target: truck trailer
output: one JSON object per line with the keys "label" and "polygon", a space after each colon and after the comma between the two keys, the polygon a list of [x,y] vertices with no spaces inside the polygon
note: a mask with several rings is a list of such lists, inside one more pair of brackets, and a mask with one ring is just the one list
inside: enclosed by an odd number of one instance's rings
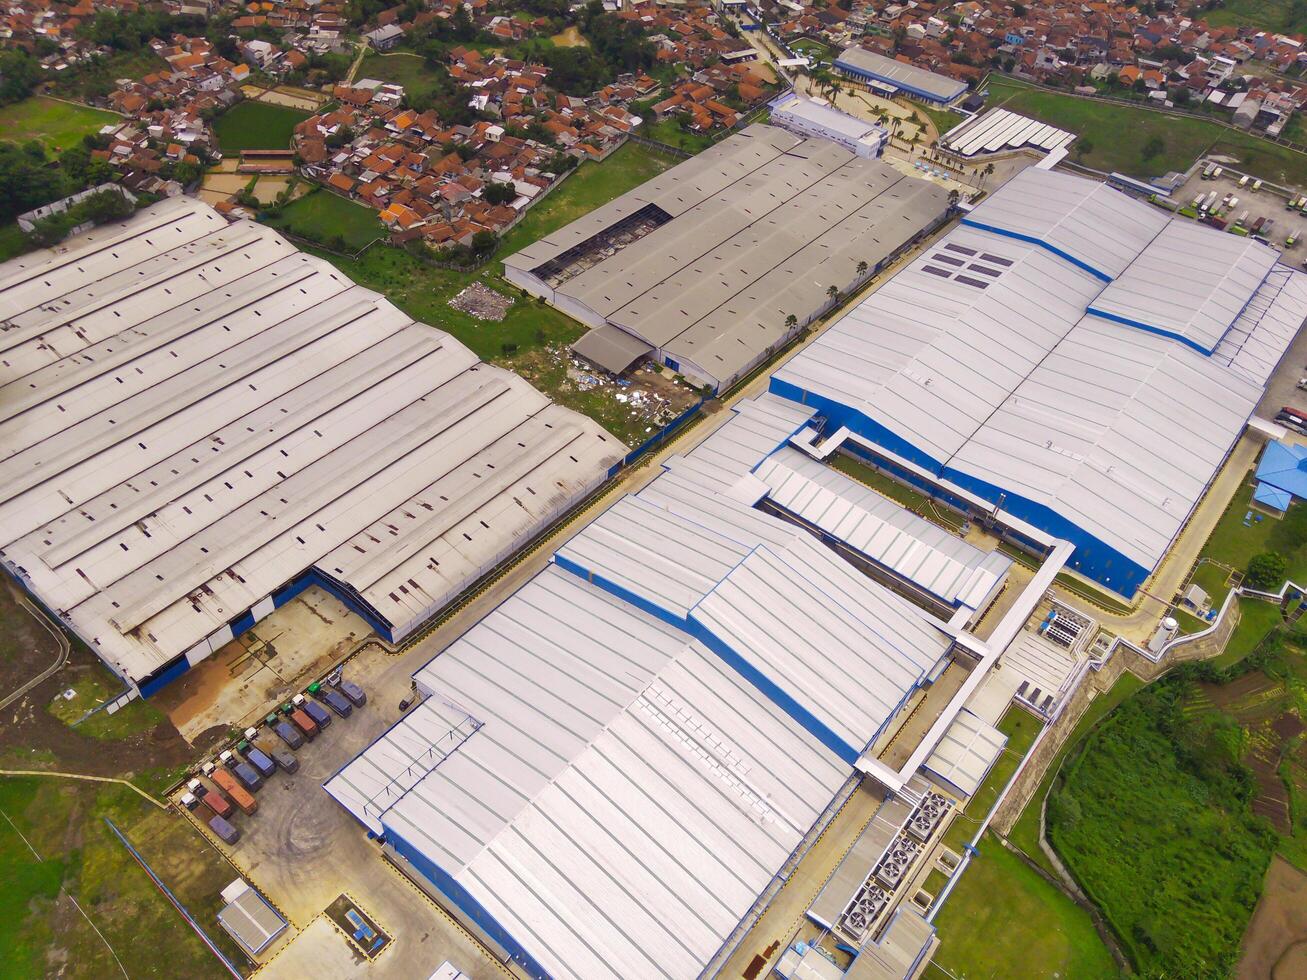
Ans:
{"label": "truck trailer", "polygon": [[233,804],[247,815],[251,815],[257,811],[257,802],[254,798],[241,784],[231,772],[222,767],[214,766],[206,763],[206,774],[224,793]]}

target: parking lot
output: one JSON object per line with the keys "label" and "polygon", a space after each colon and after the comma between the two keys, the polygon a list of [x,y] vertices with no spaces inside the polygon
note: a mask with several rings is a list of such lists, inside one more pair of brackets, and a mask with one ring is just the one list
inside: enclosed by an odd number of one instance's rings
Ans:
{"label": "parking lot", "polygon": [[[1302,239],[1307,233],[1307,216],[1286,209],[1287,195],[1265,184],[1260,192],[1251,192],[1254,174],[1243,188],[1238,186],[1241,173],[1224,168],[1221,178],[1205,180],[1200,176],[1204,168],[1200,165],[1186,183],[1171,196],[1177,207],[1189,207],[1199,194],[1209,195],[1215,191],[1219,202],[1229,194],[1238,199],[1237,204],[1220,215],[1232,224],[1246,212],[1247,216],[1245,226],[1250,228],[1257,218],[1267,218],[1273,222],[1270,232],[1263,235],[1269,243],[1284,252],[1283,261],[1300,268],[1307,257],[1307,244]],[[1286,240],[1292,234],[1297,242],[1293,247],[1285,247]]]}
{"label": "parking lot", "polygon": [[[346,718],[332,717],[331,725],[295,753],[301,767],[293,775],[278,770],[257,793],[258,811],[252,815],[236,814],[233,820],[242,837],[234,846],[214,843],[278,909],[292,928],[263,955],[259,977],[350,976],[376,975],[426,977],[446,959],[475,980],[504,977],[505,971],[450,918],[388,863],[360,825],[324,792],[320,785],[399,718],[398,702],[410,692],[411,674],[431,652],[396,656],[374,644],[361,651],[347,664],[344,676],[364,686],[369,701]],[[365,958],[327,912],[345,894],[364,916],[390,939],[371,961]]]}

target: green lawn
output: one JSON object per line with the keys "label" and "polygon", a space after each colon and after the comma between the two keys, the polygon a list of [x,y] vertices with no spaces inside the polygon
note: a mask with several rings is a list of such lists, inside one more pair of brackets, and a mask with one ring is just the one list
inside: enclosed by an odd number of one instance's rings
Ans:
{"label": "green lawn", "polygon": [[168,70],[168,64],[147,48],[142,50],[120,52],[73,69],[68,69],[58,74],[54,83],[54,92],[61,97],[81,101],[106,96],[116,87],[116,80],[124,78],[137,80],[153,72]]}
{"label": "green lawn", "polygon": [[74,697],[67,699],[61,694],[48,705],[49,712],[70,726],[75,725],[79,733],[94,738],[105,740],[115,740],[150,731],[166,720],[165,716],[149,702],[138,698],[113,714],[101,711],[81,721],[91,709],[122,692],[120,684],[115,684],[105,668],[93,665],[80,672],[74,679],[65,682],[63,690],[75,691]]}
{"label": "green lawn", "polygon": [[382,54],[371,50],[365,57],[356,75],[357,79],[371,78],[404,86],[408,98],[414,99],[426,96],[439,88],[439,77],[427,67],[423,57],[409,53]]}
{"label": "green lawn", "polygon": [[[1307,585],[1307,505],[1295,502],[1283,518],[1277,518],[1252,509],[1253,477],[1251,471],[1239,488],[1202,550],[1193,580],[1207,591],[1214,606],[1219,606],[1229,589],[1227,566],[1241,572],[1252,557],[1262,552],[1273,551],[1284,555],[1287,560],[1286,578]],[[1251,512],[1248,526],[1244,526],[1244,519]]]}
{"label": "green lawn", "polygon": [[81,141],[84,136],[96,133],[102,126],[122,119],[116,113],[67,103],[38,95],[0,108],[0,140],[22,143],[32,140],[39,140],[52,150],[60,151]]}
{"label": "green lawn", "polygon": [[828,459],[832,467],[859,482],[870,487],[915,513],[928,514],[929,518],[957,530],[961,524],[961,518],[952,511],[942,507],[936,508],[927,496],[872,467],[844,453],[836,453]]}
{"label": "green lawn", "polygon": [[[1275,182],[1299,186],[1307,183],[1307,155],[1202,119],[1174,116],[1143,107],[1109,104],[1038,89],[991,74],[987,83],[990,107],[999,105],[1079,134],[1093,148],[1081,155],[1073,144],[1073,158],[1089,167],[1107,171],[1118,171],[1140,178],[1156,176],[1172,170],[1183,171],[1200,155],[1211,151],[1238,158],[1241,169]],[[1162,141],[1162,151],[1146,159],[1142,150],[1154,137]]]}
{"label": "green lawn", "polygon": [[1016,705],[1009,707],[997,726],[1008,738],[1007,744],[976,793],[968,802],[964,810],[952,820],[943,838],[943,842],[959,854],[965,845],[971,841],[1001,793],[1026,755],[1042,727],[1042,722]]}
{"label": "green lawn", "polygon": [[1052,760],[1038,788],[1011,831],[1008,840],[1051,874],[1055,871],[1038,843],[1040,811],[1044,800],[1067,754],[1078,746],[1099,721],[1127,698],[1142,688],[1145,683],[1133,674],[1125,672],[1110,689],[1102,693],[1092,701],[1059,751]]}
{"label": "green lawn", "polygon": [[1307,31],[1307,9],[1294,0],[1226,0],[1219,8],[1208,10],[1200,15],[1212,27],[1245,26],[1287,34],[1296,34]]}
{"label": "green lawn", "polygon": [[913,105],[914,111],[922,113],[930,118],[941,138],[950,130],[964,121],[964,117],[959,113],[945,109],[938,109],[923,105]]}
{"label": "green lawn", "polygon": [[1102,980],[1119,975],[1114,962],[1087,913],[1005,847],[990,833],[981,842],[979,855],[971,861],[938,913],[935,923],[941,944],[925,976],[934,980],[954,978],[1058,978],[1062,980]]}
{"label": "green lawn", "polygon": [[[234,874],[178,816],[159,812],[125,787],[51,779],[2,777],[0,785],[0,863],[5,887],[0,890],[0,949],[4,950],[0,975],[8,977],[64,976],[69,977],[144,977],[224,977],[229,976],[103,822],[107,815],[142,849],[167,844],[168,851],[151,851],[148,859],[162,875],[158,862],[174,854],[186,863],[186,877],[167,878],[216,942],[238,963],[242,955],[215,922],[217,892]],[[72,895],[103,936],[97,934],[69,900]]]}
{"label": "green lawn", "polygon": [[377,238],[383,238],[388,234],[376,211],[366,206],[346,199],[324,189],[316,189],[285,206],[277,215],[266,219],[267,224],[295,235],[333,247],[336,236],[342,237],[346,251],[356,252]]}
{"label": "green lawn", "polygon": [[1278,604],[1250,599],[1238,599],[1241,616],[1240,621],[1230,637],[1222,654],[1209,662],[1214,666],[1223,669],[1238,663],[1251,653],[1265,636],[1275,627],[1284,623]]}
{"label": "green lawn", "polygon": [[1241,937],[1259,897],[1263,874],[1279,840],[1268,824],[1252,813],[1249,802],[1256,789],[1242,761],[1246,735],[1235,718],[1211,707],[1211,698],[1195,700],[1197,669],[1186,664],[1126,700],[1094,730],[1067,763],[1047,808],[1048,835],[1064,864],[1101,911],[1138,970],[1146,976],[1227,976],[1237,962]]}
{"label": "green lawn", "polygon": [[790,48],[798,54],[818,60],[831,61],[834,55],[828,46],[817,41],[809,39],[800,39],[789,44]]}
{"label": "green lawn", "polygon": [[715,140],[709,135],[692,132],[682,129],[680,123],[682,116],[672,115],[660,121],[648,121],[638,131],[638,135],[693,153],[698,153],[714,144]]}
{"label": "green lawn", "polygon": [[213,123],[214,130],[224,154],[236,154],[243,149],[289,149],[295,125],[307,118],[310,114],[293,108],[248,100],[236,104]]}

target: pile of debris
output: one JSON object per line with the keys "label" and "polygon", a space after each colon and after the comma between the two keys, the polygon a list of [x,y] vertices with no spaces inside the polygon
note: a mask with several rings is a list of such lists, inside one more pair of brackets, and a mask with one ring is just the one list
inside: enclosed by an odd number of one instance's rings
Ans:
{"label": "pile of debris", "polygon": [[479,320],[498,322],[503,320],[512,304],[513,300],[479,282],[475,282],[466,287],[448,302],[450,306]]}

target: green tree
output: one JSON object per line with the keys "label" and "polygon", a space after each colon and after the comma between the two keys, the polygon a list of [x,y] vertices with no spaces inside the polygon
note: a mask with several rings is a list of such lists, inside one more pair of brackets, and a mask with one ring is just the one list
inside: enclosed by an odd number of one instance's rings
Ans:
{"label": "green tree", "polygon": [[1244,577],[1244,583],[1254,589],[1272,591],[1276,589],[1284,582],[1288,564],[1286,557],[1278,552],[1264,552],[1254,556],[1249,562]]}

